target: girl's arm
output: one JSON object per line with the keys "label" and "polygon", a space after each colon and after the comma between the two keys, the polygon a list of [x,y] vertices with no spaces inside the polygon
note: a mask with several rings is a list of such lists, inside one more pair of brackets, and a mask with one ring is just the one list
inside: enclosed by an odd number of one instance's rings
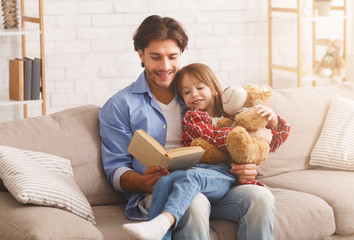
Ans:
{"label": "girl's arm", "polygon": [[277,116],[277,121],[278,123],[277,128],[274,128],[272,124],[268,124],[267,129],[268,127],[271,131],[273,136],[272,139],[272,140],[270,143],[270,152],[274,152],[275,151],[285,142],[289,135],[290,131],[290,125],[283,119],[279,116]]}
{"label": "girl's arm", "polygon": [[273,152],[277,150],[286,140],[289,135],[290,129],[290,125],[286,123],[286,121],[278,116],[274,112],[270,107],[261,105],[257,105],[253,108],[257,109],[257,114],[261,115],[262,117],[266,116],[269,121],[267,128],[271,130],[273,136],[271,141],[270,144],[270,152]]}

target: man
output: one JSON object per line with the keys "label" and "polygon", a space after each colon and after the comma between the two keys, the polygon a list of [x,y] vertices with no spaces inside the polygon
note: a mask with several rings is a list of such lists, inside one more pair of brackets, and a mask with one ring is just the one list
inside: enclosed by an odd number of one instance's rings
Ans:
{"label": "man", "polygon": [[[143,129],[158,141],[168,150],[182,145],[180,141],[182,110],[183,102],[176,98],[172,82],[175,75],[179,69],[181,56],[188,43],[188,38],[180,24],[171,18],[153,15],[148,17],[141,23],[134,36],[134,46],[145,69],[136,81],[109,99],[100,112],[100,131],[102,142],[102,157],[105,171],[108,179],[115,189],[124,193],[128,200],[126,211],[127,217],[132,220],[146,220],[148,214],[150,195],[156,182],[162,177],[168,174],[167,170],[156,166],[147,169],[126,151],[135,130]],[[179,224],[173,231],[173,239],[209,239],[209,215],[215,219],[225,219],[239,222],[238,239],[273,239],[273,224],[275,203],[272,195],[267,189],[249,185],[243,186],[235,187],[221,200],[211,207],[205,196],[201,194],[197,196]],[[242,181],[249,181],[254,179],[257,174],[256,165],[233,165],[231,171]],[[270,132],[261,132],[257,135],[269,138]],[[165,239],[170,239],[171,231],[166,234]]]}

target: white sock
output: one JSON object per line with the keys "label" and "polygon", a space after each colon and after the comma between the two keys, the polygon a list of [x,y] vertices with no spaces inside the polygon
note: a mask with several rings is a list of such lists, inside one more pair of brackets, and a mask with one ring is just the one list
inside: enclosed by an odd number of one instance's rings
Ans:
{"label": "white sock", "polygon": [[170,227],[170,222],[168,218],[168,217],[163,214],[160,214],[152,220],[138,223],[134,223],[124,224],[123,227],[129,234],[142,240],[161,240],[165,234],[166,234]]}

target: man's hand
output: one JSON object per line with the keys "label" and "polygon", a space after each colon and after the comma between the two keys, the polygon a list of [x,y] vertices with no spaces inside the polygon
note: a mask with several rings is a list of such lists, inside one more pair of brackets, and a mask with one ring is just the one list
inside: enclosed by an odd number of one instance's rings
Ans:
{"label": "man's hand", "polygon": [[237,177],[240,182],[248,182],[254,180],[257,175],[257,166],[254,164],[241,164],[231,163],[231,168],[230,172],[233,174],[237,176]]}
{"label": "man's hand", "polygon": [[167,169],[162,169],[161,167],[157,166],[152,166],[154,167],[147,168],[147,169],[143,171],[143,179],[144,189],[146,189],[146,192],[153,192],[153,188],[156,182],[162,177],[170,173],[169,172]]}
{"label": "man's hand", "polygon": [[120,179],[121,187],[125,190],[123,191],[132,192],[147,192],[151,193],[155,184],[161,177],[166,175],[169,174],[169,171],[158,166],[155,166],[148,168],[144,171],[142,175],[134,171],[128,171],[123,174]]}

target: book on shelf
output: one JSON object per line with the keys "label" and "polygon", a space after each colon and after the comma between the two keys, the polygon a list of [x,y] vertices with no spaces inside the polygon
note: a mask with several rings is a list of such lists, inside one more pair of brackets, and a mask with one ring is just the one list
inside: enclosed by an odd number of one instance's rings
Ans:
{"label": "book on shelf", "polygon": [[32,60],[28,58],[25,58],[23,59],[24,63],[24,100],[31,100],[31,94],[32,76]]}
{"label": "book on shelf", "polygon": [[10,59],[9,62],[9,97],[11,100],[22,101],[24,100],[24,61],[21,59]]}
{"label": "book on shelf", "polygon": [[140,129],[135,131],[132,139],[127,150],[132,155],[138,160],[146,167],[156,166],[160,166],[162,169],[166,168],[170,171],[189,168],[196,165],[196,164],[204,153],[204,151],[200,146],[184,147],[176,148],[168,151],[156,140],[144,131],[144,130]]}
{"label": "book on shelf", "polygon": [[32,75],[31,94],[31,99],[34,100],[38,100],[40,99],[40,95],[41,77],[41,59],[39,58],[34,58],[32,61]]}
{"label": "book on shelf", "polygon": [[41,82],[41,58],[35,58],[33,59],[29,58],[25,58],[21,59],[17,58],[15,59],[9,60],[9,87],[10,99],[19,101],[30,100],[40,100]]}

